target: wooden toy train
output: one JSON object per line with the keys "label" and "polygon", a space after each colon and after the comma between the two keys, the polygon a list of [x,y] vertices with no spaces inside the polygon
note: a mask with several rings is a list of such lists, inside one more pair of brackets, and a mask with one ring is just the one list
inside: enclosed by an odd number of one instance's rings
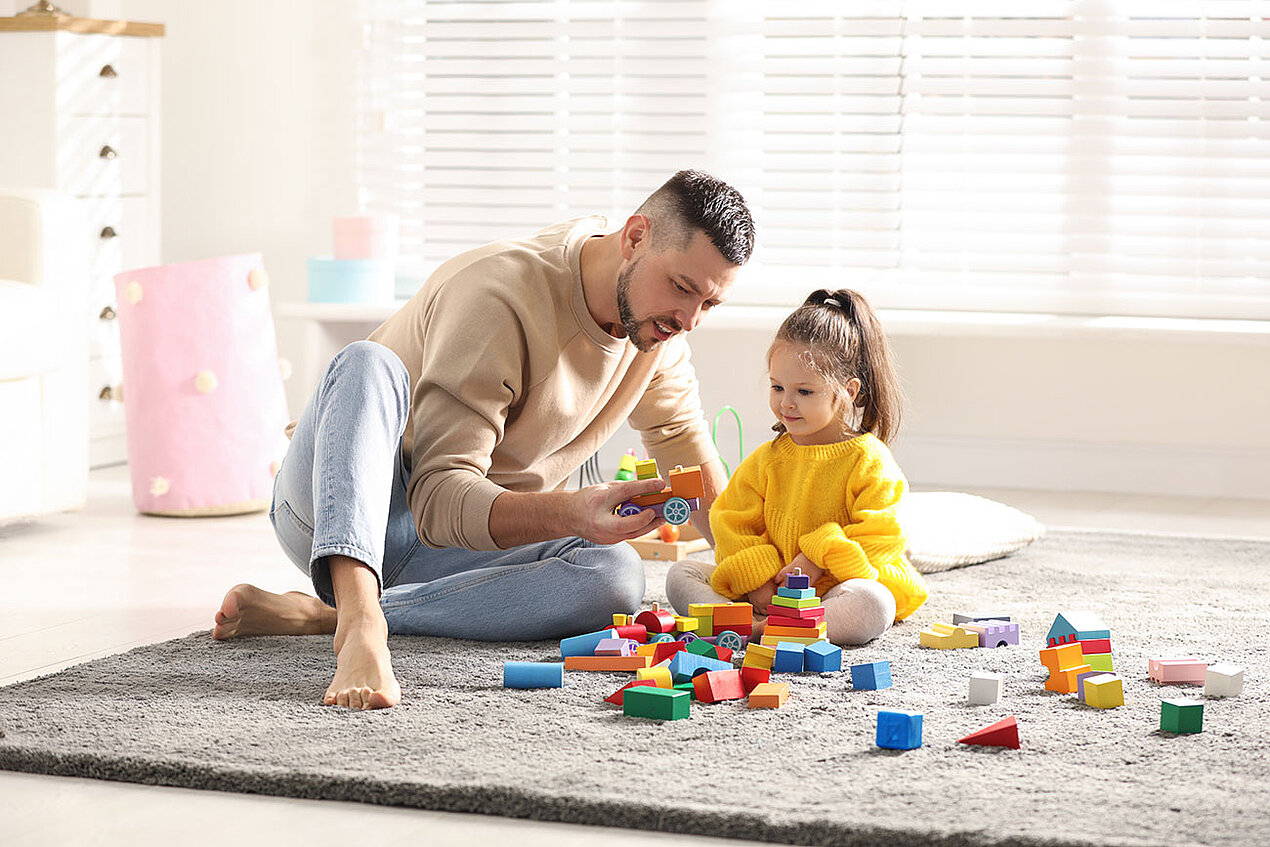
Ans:
{"label": "wooden toy train", "polygon": [[[704,490],[700,465],[687,467],[677,466],[668,473],[669,484],[660,492],[638,496],[621,504],[616,510],[617,515],[624,517],[635,515],[646,509],[651,509],[670,524],[678,526],[687,522],[693,512],[699,509]],[[635,461],[635,473],[638,479],[655,479],[658,475],[656,460]]]}

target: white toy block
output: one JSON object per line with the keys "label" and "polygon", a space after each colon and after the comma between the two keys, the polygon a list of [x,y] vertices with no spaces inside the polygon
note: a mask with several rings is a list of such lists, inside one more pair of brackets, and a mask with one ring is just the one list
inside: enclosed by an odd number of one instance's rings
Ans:
{"label": "white toy block", "polygon": [[997,703],[1000,699],[1002,686],[1002,673],[976,672],[969,677],[969,689],[968,702],[972,705],[989,705]]}
{"label": "white toy block", "polygon": [[1205,674],[1204,691],[1206,696],[1221,697],[1228,697],[1237,696],[1242,692],[1244,669],[1232,664],[1221,663],[1207,666]]}

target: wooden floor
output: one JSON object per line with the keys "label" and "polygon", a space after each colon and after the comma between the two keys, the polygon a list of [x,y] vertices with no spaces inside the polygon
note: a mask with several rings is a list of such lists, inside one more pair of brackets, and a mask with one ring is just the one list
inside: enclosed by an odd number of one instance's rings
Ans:
{"label": "wooden floor", "polygon": [[[126,467],[92,474],[89,507],[83,511],[0,528],[0,685],[38,676],[93,658],[207,629],[226,589],[243,580],[274,591],[309,590],[307,581],[279,550],[266,517],[259,515],[197,520],[146,518],[132,508]],[[45,845],[105,844],[168,845],[178,837],[183,847],[243,841],[243,835],[259,828],[273,845],[310,845],[373,837],[414,837],[427,846],[516,843],[521,847],[567,847],[604,842],[615,847],[640,844],[744,844],[736,841],[662,835],[328,802],[303,801],[16,774],[0,772],[0,843]],[[991,490],[972,491],[1032,513],[1046,525],[1270,538],[1270,502]]]}

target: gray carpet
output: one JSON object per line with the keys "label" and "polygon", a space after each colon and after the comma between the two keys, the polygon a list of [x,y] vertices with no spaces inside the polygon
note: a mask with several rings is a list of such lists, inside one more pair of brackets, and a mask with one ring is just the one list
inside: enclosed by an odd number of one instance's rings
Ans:
{"label": "gray carpet", "polygon": [[[787,676],[792,697],[781,710],[747,710],[742,703],[693,706],[691,719],[663,724],[627,718],[600,700],[626,679],[622,675],[569,673],[564,690],[514,691],[501,689],[502,661],[549,659],[556,645],[392,638],[395,665],[407,697],[398,709],[366,713],[317,706],[333,667],[328,638],[264,638],[217,644],[202,632],[0,689],[0,768],[218,790],[342,800],[807,844],[970,845],[1007,844],[1264,844],[1270,842],[1270,708],[1265,688],[1270,599],[1270,543],[1056,532],[1012,558],[930,576],[934,599],[914,619],[847,657],[850,662],[890,659],[895,687],[877,692],[851,690],[848,674]],[[1110,627],[1116,666],[1126,677],[1126,707],[1100,712],[1045,690],[1036,650],[1056,612],[1067,608],[1099,611]],[[1203,733],[1175,737],[1158,731],[1159,699],[1200,689],[1156,686],[1145,678],[1147,656],[1181,654],[1237,663],[1248,669],[1243,697],[1206,701]],[[1022,624],[1025,645],[994,650],[919,650],[918,628],[971,608],[1006,610]],[[879,707],[924,712],[924,747],[906,752],[879,750],[873,741]],[[1018,716],[1023,749],[970,748],[956,739],[1011,713]],[[966,706],[967,676],[976,669],[1006,673],[1004,700],[996,706]],[[659,598],[665,566],[651,563],[649,600]]]}

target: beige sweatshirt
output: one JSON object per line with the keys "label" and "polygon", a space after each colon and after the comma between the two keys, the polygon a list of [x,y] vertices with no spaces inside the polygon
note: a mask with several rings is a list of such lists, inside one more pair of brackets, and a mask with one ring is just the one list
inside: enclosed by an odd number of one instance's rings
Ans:
{"label": "beige sweatshirt", "polygon": [[703,414],[688,345],[680,335],[643,354],[626,339],[612,338],[592,318],[583,296],[579,254],[585,239],[606,232],[604,218],[588,218],[552,226],[525,240],[501,241],[463,253],[440,266],[410,301],[369,336],[396,352],[410,372],[412,395],[402,449],[409,469],[408,500],[422,542],[434,547],[459,546],[477,550],[499,549],[488,531],[492,503],[505,490],[535,493],[560,487],[627,419],[662,468],[706,462],[717,457]]}

